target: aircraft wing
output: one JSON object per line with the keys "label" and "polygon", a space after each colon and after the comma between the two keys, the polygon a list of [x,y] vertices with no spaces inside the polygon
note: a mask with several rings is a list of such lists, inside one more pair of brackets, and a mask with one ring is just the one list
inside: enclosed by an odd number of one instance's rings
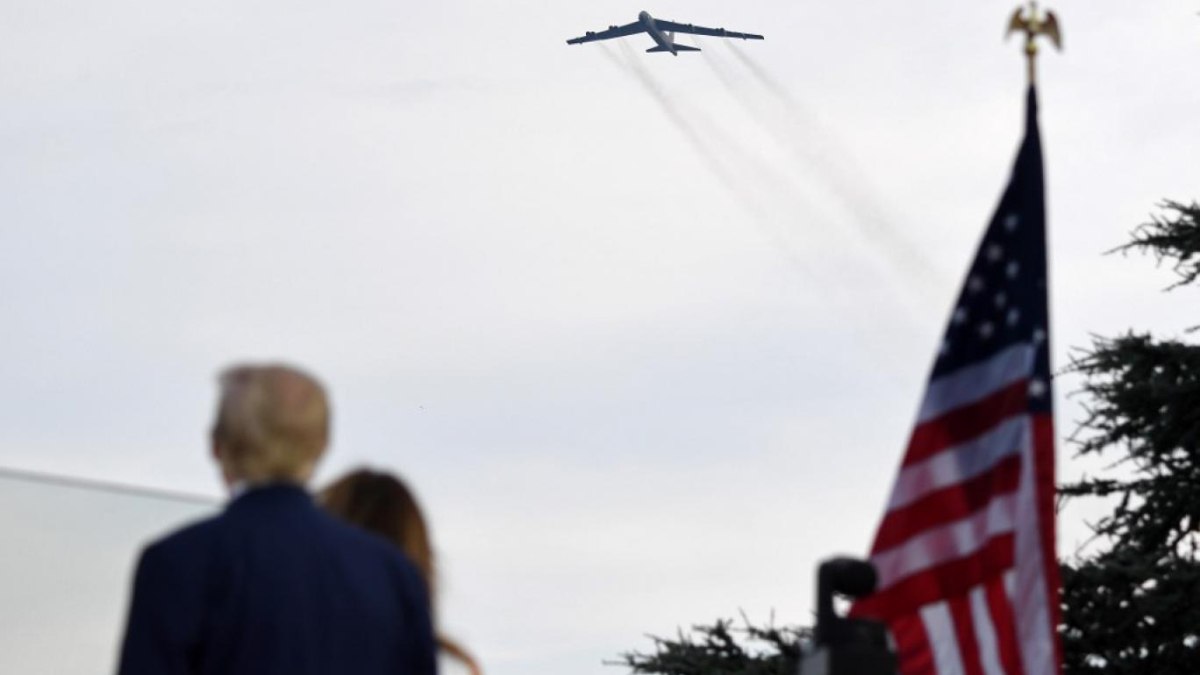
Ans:
{"label": "aircraft wing", "polygon": [[577,44],[594,41],[604,40],[627,36],[643,32],[645,31],[645,27],[639,22],[635,22],[622,26],[610,26],[609,29],[602,31],[589,31],[583,36],[567,40],[567,44]]}
{"label": "aircraft wing", "polygon": [[655,19],[656,26],[663,31],[717,37],[761,40],[765,38],[761,35],[729,31],[723,28],[714,29],[690,24],[684,24],[668,21]]}

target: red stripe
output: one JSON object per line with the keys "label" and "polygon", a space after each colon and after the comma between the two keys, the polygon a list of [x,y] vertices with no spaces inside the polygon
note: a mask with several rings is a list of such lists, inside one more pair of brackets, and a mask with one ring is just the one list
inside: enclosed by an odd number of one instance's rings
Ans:
{"label": "red stripe", "polygon": [[1023,675],[1023,671],[1011,602],[1005,589],[1003,577],[997,577],[987,583],[985,591],[988,606],[997,642],[997,649],[1002,667],[1007,675]]}
{"label": "red stripe", "polygon": [[893,547],[929,529],[965,518],[987,507],[994,497],[1015,492],[1019,486],[1020,477],[1021,457],[1013,455],[1000,462],[986,472],[967,481],[938,490],[906,506],[888,513],[880,526],[872,550],[873,554]]}
{"label": "red stripe", "polygon": [[892,636],[896,643],[897,658],[901,675],[936,675],[936,668],[927,633],[923,622],[918,613],[896,618],[889,626]]}
{"label": "red stripe", "polygon": [[1056,521],[1055,502],[1056,496],[1055,473],[1055,441],[1052,415],[1040,414],[1033,417],[1033,434],[1035,478],[1043,569],[1047,597],[1046,601],[1050,610],[1050,622],[1051,634],[1045,637],[1052,641],[1056,657],[1057,671],[1061,673],[1063,668],[1061,643],[1054,628],[1062,624],[1059,597],[1061,586],[1056,550]]}
{"label": "red stripe", "polygon": [[856,616],[866,616],[889,622],[894,618],[913,613],[924,605],[967,593],[970,588],[1000,576],[1014,564],[1014,534],[1004,533],[991,538],[981,549],[974,554],[929,568],[905,578],[888,588],[855,603],[851,613]]}
{"label": "red stripe", "polygon": [[984,675],[975,628],[968,596],[964,594],[949,599],[948,604],[955,632],[958,650],[962,664],[964,675]]}
{"label": "red stripe", "polygon": [[925,459],[947,448],[960,444],[985,432],[1010,417],[1026,412],[1028,408],[1028,379],[1021,379],[972,404],[955,409],[941,416],[918,425],[912,433],[902,466],[908,466]]}

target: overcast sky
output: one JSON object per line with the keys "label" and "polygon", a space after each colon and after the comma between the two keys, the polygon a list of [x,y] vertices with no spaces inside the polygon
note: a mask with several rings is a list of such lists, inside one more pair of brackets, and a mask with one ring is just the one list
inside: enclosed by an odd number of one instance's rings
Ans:
{"label": "overcast sky", "polygon": [[[958,281],[1006,180],[1021,131],[1024,73],[1019,44],[1001,40],[1012,1],[803,3],[662,0],[659,4],[454,0],[430,3],[213,0],[198,2],[0,0],[0,465],[221,495],[204,443],[219,368],[238,359],[284,359],[313,369],[331,387],[337,435],[319,482],[361,462],[399,471],[415,485],[431,518],[445,579],[444,627],[479,654],[489,675],[621,672],[600,662],[686,624],[738,615],[806,622],[814,563],[835,552],[866,552]],[[1067,52],[1041,58],[1041,126],[1046,152],[1056,364],[1089,337],[1135,326],[1174,336],[1196,321],[1194,291],[1161,294],[1172,276],[1145,257],[1104,256],[1164,198],[1200,198],[1196,122],[1200,107],[1200,4],[1059,1]],[[94,673],[110,667],[137,547],[206,509],[0,481],[0,672]],[[642,8],[662,18],[766,34],[765,42],[700,41],[702,54],[644,54],[650,38],[566,47],[564,39],[632,20]],[[1070,377],[1058,381],[1060,435],[1066,437],[1079,413]],[[1060,549],[1070,551],[1086,534],[1079,511],[1063,514]],[[1064,444],[1059,461],[1064,476],[1079,471]]]}

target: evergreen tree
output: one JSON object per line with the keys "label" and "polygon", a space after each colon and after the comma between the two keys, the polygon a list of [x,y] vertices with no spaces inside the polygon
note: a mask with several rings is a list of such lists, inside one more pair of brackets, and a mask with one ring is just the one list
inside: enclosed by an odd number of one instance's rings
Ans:
{"label": "evergreen tree", "polygon": [[[1080,455],[1104,458],[1111,468],[1100,477],[1087,477],[1060,490],[1067,497],[1091,496],[1111,498],[1115,506],[1094,528],[1101,545],[1096,553],[1063,564],[1063,635],[1066,675],[1200,674],[1200,380],[1200,344],[1180,339],[1160,339],[1135,331],[1117,338],[1099,338],[1071,367],[1085,377],[1087,413],[1077,440]],[[1164,213],[1136,230],[1124,250],[1137,249],[1171,262],[1179,278],[1171,289],[1195,283],[1200,276],[1200,204],[1164,203]]]}
{"label": "evergreen tree", "polygon": [[748,618],[743,617],[744,627],[737,628],[731,620],[717,620],[713,624],[694,626],[691,633],[680,632],[675,640],[651,636],[654,646],[653,653],[629,652],[621,655],[620,659],[609,664],[628,666],[632,672],[656,675],[796,675],[799,665],[801,641],[811,640],[811,629],[787,627],[778,628],[771,622],[761,627],[753,625]]}

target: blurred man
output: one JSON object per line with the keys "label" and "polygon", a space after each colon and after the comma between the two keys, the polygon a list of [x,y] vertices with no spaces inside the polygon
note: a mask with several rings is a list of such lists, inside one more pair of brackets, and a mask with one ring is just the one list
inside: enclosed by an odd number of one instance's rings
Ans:
{"label": "blurred man", "polygon": [[234,497],[221,514],[178,531],[145,548],[138,563],[118,675],[435,675],[435,647],[424,584],[418,571],[393,545],[332,519],[316,506],[304,486],[328,444],[330,408],[320,383],[295,368],[272,365],[234,367],[220,377],[221,394],[212,435],[212,452]]}

